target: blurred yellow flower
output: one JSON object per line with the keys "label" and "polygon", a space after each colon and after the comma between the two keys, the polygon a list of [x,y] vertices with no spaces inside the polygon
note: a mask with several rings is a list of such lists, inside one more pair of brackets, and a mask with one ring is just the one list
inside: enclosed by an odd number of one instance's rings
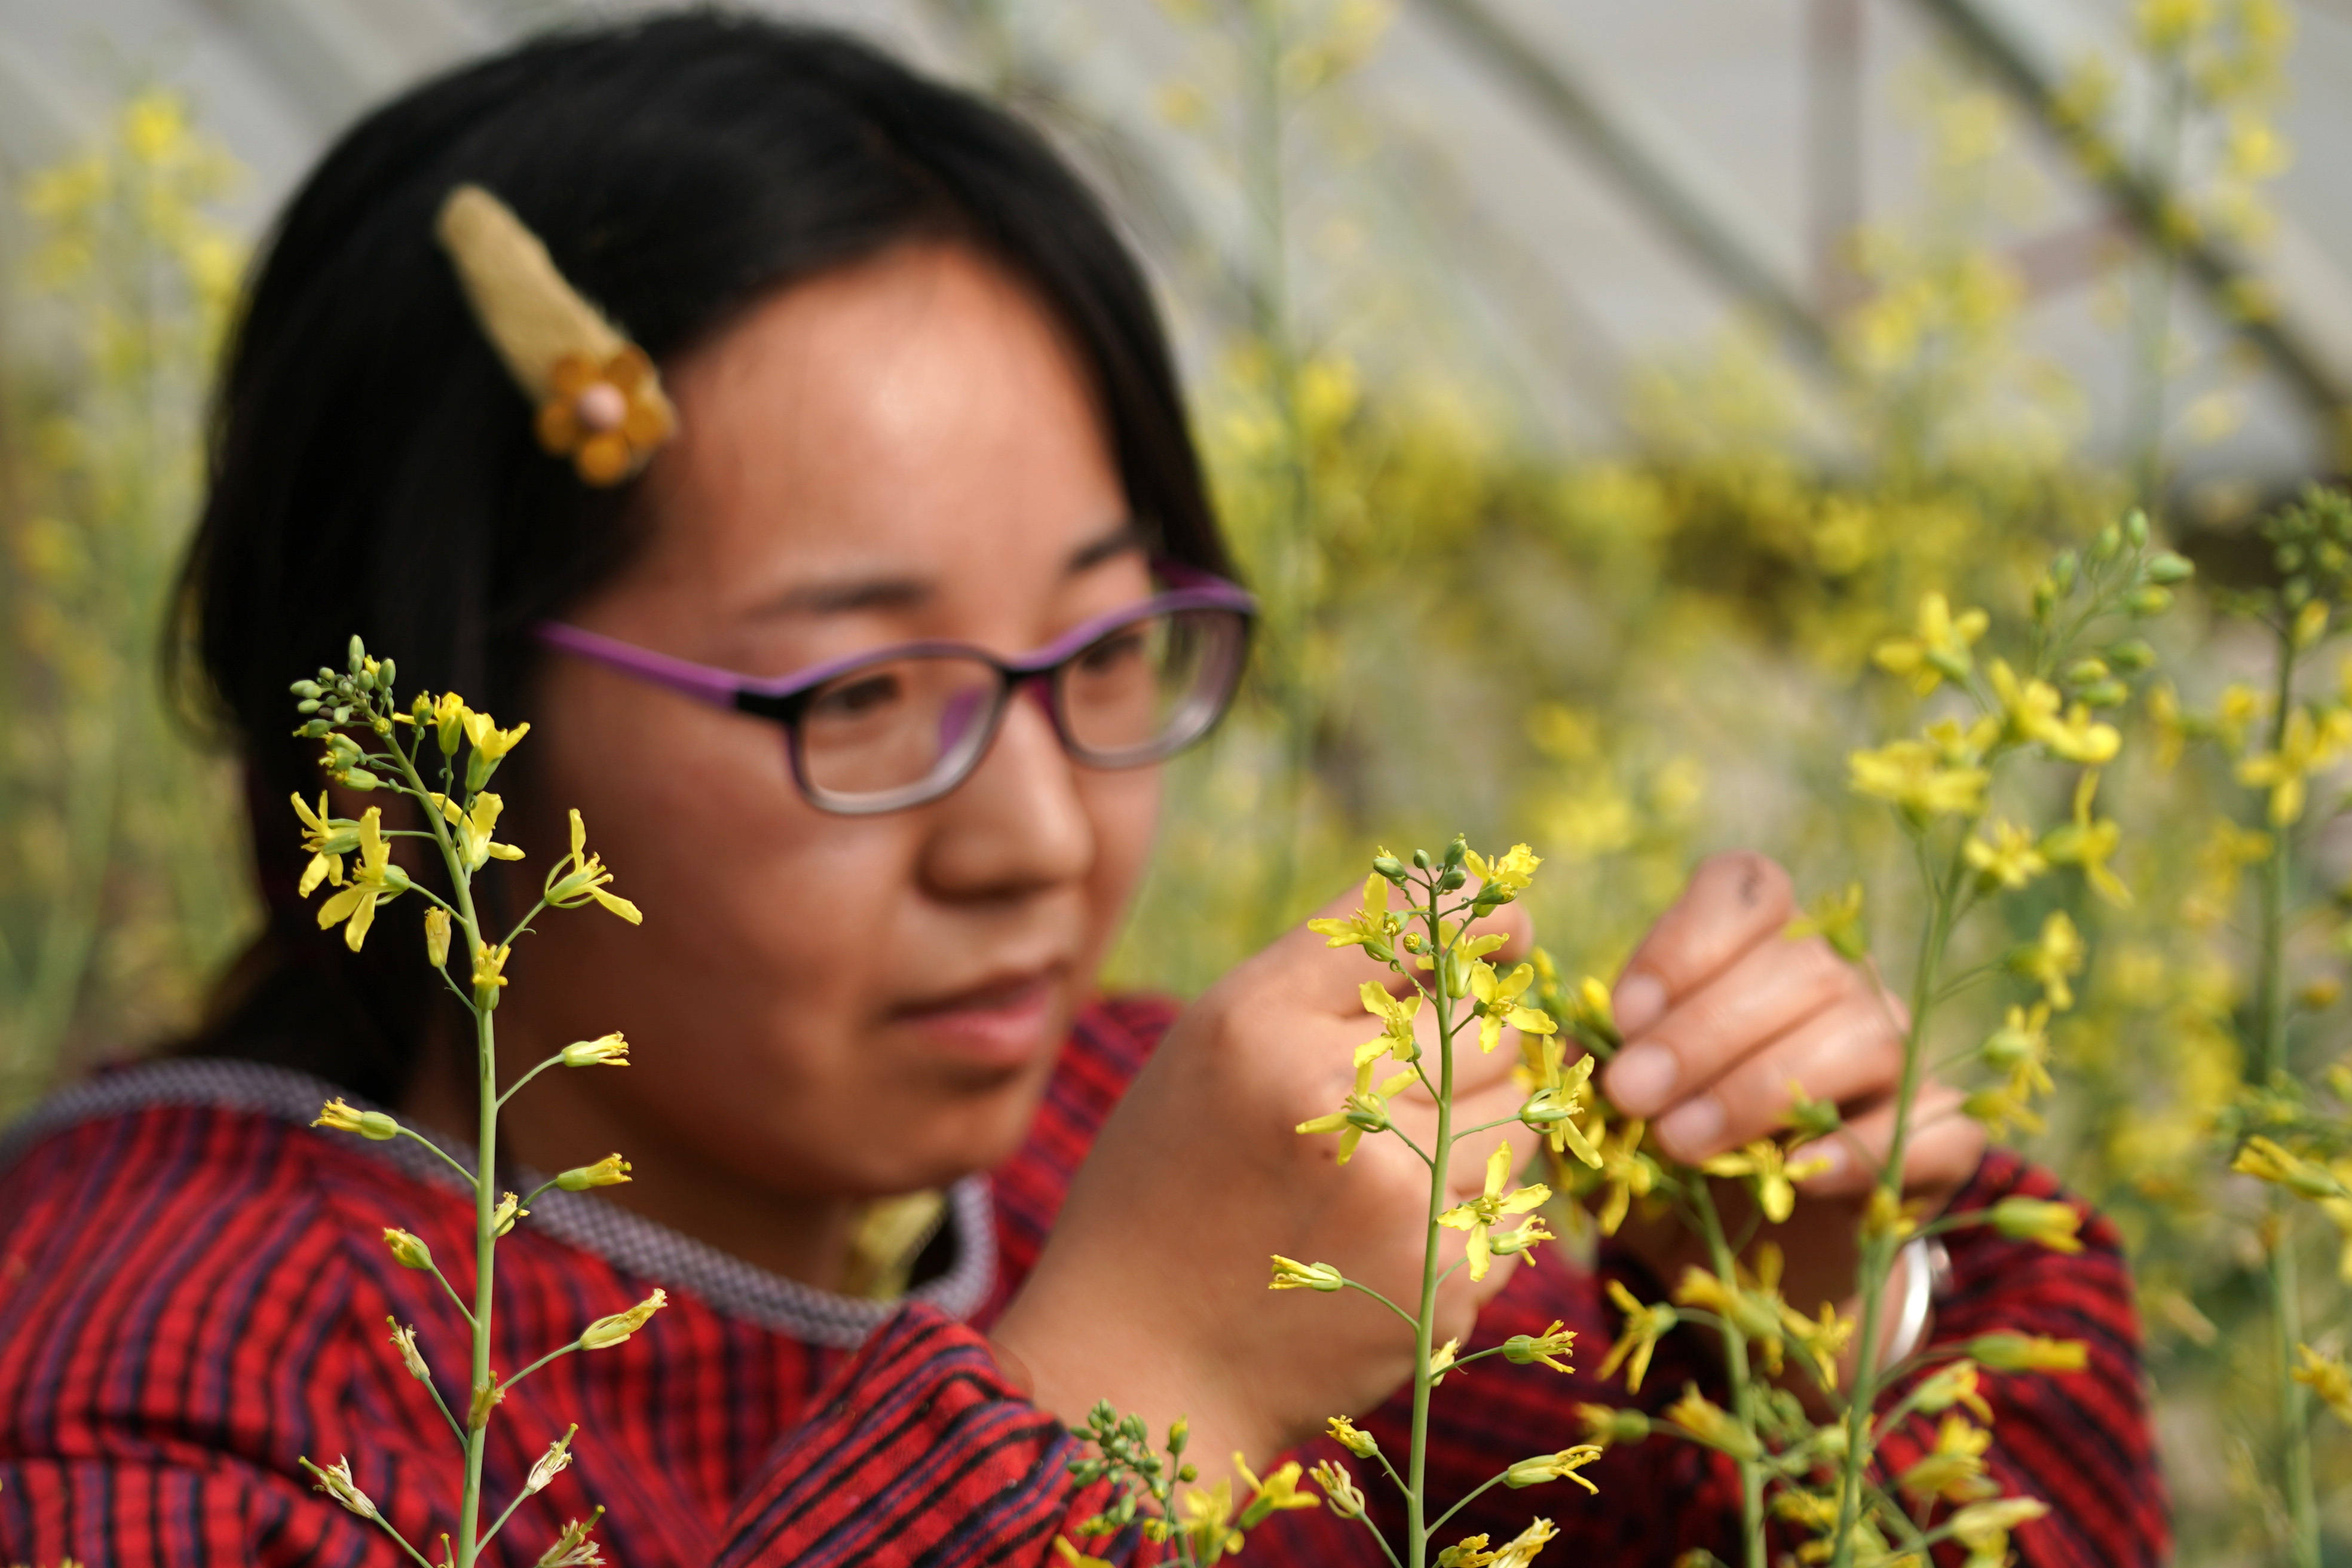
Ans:
{"label": "blurred yellow flower", "polygon": [[2310,1387],[2317,1396],[2342,1422],[2352,1426],[2352,1373],[2338,1355],[2318,1352],[2307,1344],[2297,1345],[2301,1365],[2291,1373],[2295,1382]]}
{"label": "blurred yellow flower", "polygon": [[1978,873],[1984,886],[2015,889],[2024,887],[2049,865],[2027,829],[2001,818],[1990,825],[1990,837],[1972,837],[1965,842],[1964,850],[1968,865]]}
{"label": "blurred yellow flower", "polygon": [[1916,822],[1942,814],[1973,816],[1981,809],[1983,794],[1990,774],[1981,767],[1946,765],[1937,748],[1924,741],[1896,740],[1874,751],[1856,751],[1850,754],[1851,784],[1856,792],[1893,802]]}
{"label": "blurred yellow flower", "polygon": [[2074,1005],[2070,979],[2082,972],[2087,951],[2076,927],[2064,910],[2053,910],[2046,917],[2036,942],[2011,951],[2008,961],[2011,969],[2042,985],[2051,1009],[2063,1012]]}
{"label": "blurred yellow flower", "polygon": [[1936,1499],[1959,1504],[1986,1497],[1997,1489],[1986,1477],[1984,1456],[1991,1442],[1991,1434],[1956,1414],[1946,1415],[1938,1427],[1936,1440],[1927,1453],[1895,1478],[1898,1488],[1914,1501],[1924,1503]]}
{"label": "blurred yellow flower", "polygon": [[2096,769],[2086,769],[2074,795],[2072,821],[2044,835],[2039,850],[2051,863],[2078,867],[2090,885],[2104,898],[2119,908],[2131,905],[2130,891],[2106,864],[2120,841],[2120,827],[2113,819],[2093,820],[2090,808],[2101,776]]}
{"label": "blurred yellow flower", "polygon": [[1874,660],[1883,668],[1909,679],[1916,693],[1922,696],[1932,693],[1944,679],[1965,683],[1974,669],[1969,650],[1988,627],[1990,620],[1984,610],[1972,608],[1953,616],[1944,594],[1932,592],[1922,597],[1914,635],[1883,640],[1873,652]]}
{"label": "blurred yellow flower", "polygon": [[2242,757],[2235,769],[2237,780],[2245,785],[2269,788],[2268,820],[2273,828],[2288,826],[2300,819],[2305,805],[2307,776],[2332,764],[2352,741],[2352,711],[2332,708],[2315,723],[2308,709],[2298,707],[2288,713],[2276,750]]}
{"label": "blurred yellow flower", "polygon": [[1625,1368],[1627,1391],[1638,1392],[1648,1369],[1657,1341],[1678,1325],[1680,1316],[1672,1305],[1664,1301],[1645,1307],[1617,1280],[1608,1280],[1605,1292],[1625,1315],[1625,1321],[1597,1375],[1604,1381],[1614,1374],[1622,1363]]}

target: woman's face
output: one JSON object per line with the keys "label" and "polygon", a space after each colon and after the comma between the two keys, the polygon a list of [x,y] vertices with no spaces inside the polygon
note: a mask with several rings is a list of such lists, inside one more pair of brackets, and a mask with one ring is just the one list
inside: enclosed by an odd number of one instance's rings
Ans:
{"label": "woman's face", "polygon": [[[555,1167],[618,1148],[674,1190],[686,1172],[778,1196],[873,1195],[931,1185],[1002,1160],[1019,1141],[1144,863],[1158,805],[1154,771],[1087,771],[1066,759],[1039,703],[1015,700],[978,770],[945,798],[913,809],[856,818],[819,813],[794,788],[781,729],[560,654],[549,656],[531,738],[531,864],[562,841],[562,809],[573,806],[646,921],[636,930],[593,910],[548,916],[517,950],[500,1028],[538,1055],[616,1027],[632,1041],[633,1067],[544,1075],[532,1091],[580,1147],[518,1152]],[[1073,349],[1023,286],[971,250],[912,244],[782,292],[668,375],[681,426],[645,479],[652,536],[627,573],[572,612],[575,624],[663,653],[762,678],[911,639],[951,639],[1012,657],[1152,591],[1095,398]]]}

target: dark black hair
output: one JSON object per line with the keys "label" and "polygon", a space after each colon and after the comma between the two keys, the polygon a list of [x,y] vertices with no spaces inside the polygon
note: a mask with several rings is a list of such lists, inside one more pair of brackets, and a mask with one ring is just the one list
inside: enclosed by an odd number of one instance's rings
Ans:
{"label": "dark black hair", "polygon": [[969,242],[1024,279],[1067,331],[1092,375],[1131,509],[1164,554],[1227,574],[1162,331],[1141,271],[1094,197],[1037,133],[972,95],[926,79],[846,36],[702,10],[548,35],[417,87],[362,120],[327,153],[283,212],[254,279],[217,389],[207,501],[184,572],[183,637],[242,750],[268,930],[227,979],[192,1051],[298,1065],[378,1100],[395,1098],[414,1069],[436,997],[412,942],[378,941],[356,957],[316,931],[294,889],[300,861],[287,796],[320,787],[315,742],[293,742],[288,682],[341,659],[352,633],[398,661],[403,689],[457,689],[506,721],[529,716],[533,623],[556,614],[626,563],[634,540],[631,487],[593,490],[533,441],[530,408],[469,314],[432,226],[446,193],[467,181],[491,189],[546,243],[560,269],[659,363],[712,338],[768,291],[924,236]]}

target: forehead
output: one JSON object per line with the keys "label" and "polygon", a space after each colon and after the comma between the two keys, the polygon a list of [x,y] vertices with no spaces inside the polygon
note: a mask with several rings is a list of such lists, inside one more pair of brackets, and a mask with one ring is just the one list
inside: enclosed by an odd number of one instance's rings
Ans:
{"label": "forehead", "polygon": [[961,246],[910,244],[781,291],[670,374],[681,429],[650,479],[656,522],[644,565],[655,579],[694,589],[714,615],[750,615],[819,581],[891,574],[936,578],[943,594],[986,602],[1042,588],[1066,575],[1069,559],[1121,521],[1127,510],[1093,387],[1078,353],[1032,292],[1002,268]]}

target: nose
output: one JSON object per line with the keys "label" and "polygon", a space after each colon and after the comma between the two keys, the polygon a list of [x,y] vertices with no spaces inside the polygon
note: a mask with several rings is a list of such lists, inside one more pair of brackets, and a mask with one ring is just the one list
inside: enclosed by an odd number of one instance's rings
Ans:
{"label": "nose", "polygon": [[926,847],[924,876],[939,894],[960,900],[1024,895],[1080,880],[1092,868],[1096,837],[1077,786],[1075,763],[1064,751],[1050,718],[1043,682],[1028,681],[1021,690],[1037,700],[1009,702],[987,753],[970,777],[935,806],[934,829]]}

